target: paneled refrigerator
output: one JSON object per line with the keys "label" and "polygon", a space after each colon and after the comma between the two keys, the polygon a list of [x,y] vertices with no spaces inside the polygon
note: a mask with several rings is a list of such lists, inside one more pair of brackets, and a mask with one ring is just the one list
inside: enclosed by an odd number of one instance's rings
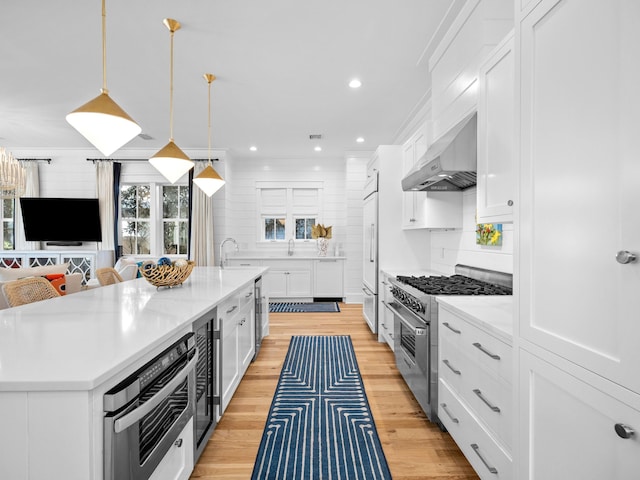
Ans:
{"label": "paneled refrigerator", "polygon": [[363,214],[363,236],[364,240],[363,251],[363,314],[365,319],[371,330],[374,334],[378,333],[377,311],[378,273],[378,169],[372,166],[367,169],[367,180],[364,191]]}

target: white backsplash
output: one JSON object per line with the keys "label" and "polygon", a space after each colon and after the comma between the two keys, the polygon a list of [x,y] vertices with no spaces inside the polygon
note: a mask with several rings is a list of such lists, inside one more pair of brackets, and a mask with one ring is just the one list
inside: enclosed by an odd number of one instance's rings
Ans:
{"label": "white backsplash", "polygon": [[492,246],[476,245],[476,222],[476,188],[472,188],[463,192],[463,230],[437,231],[431,231],[431,242],[430,269],[446,275],[454,274],[454,268],[456,264],[462,264],[510,273],[513,273],[513,224],[503,224],[503,241],[501,246]]}

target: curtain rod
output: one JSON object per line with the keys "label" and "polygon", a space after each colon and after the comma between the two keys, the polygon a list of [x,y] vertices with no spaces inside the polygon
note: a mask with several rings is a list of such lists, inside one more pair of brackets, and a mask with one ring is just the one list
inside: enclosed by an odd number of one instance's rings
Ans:
{"label": "curtain rod", "polygon": [[20,158],[16,159],[19,161],[23,161],[27,162],[32,161],[38,162],[39,161],[45,162],[48,164],[50,164],[52,160],[51,158]]}
{"label": "curtain rod", "polygon": [[[91,162],[94,163],[98,161],[105,161],[126,162],[139,162],[148,161],[148,159],[107,159],[87,158],[86,160]],[[191,159],[192,161],[197,162],[207,162],[210,160],[206,159]],[[217,158],[212,158],[211,160],[212,162],[219,161],[219,159]]]}

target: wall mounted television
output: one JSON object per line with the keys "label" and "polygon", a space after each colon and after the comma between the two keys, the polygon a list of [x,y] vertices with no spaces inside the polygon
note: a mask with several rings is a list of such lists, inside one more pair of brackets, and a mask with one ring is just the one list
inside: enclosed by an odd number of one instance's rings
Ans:
{"label": "wall mounted television", "polygon": [[43,241],[50,245],[62,245],[75,246],[80,245],[84,242],[102,242],[98,199],[84,198],[69,198],[25,197],[20,199],[26,241]]}

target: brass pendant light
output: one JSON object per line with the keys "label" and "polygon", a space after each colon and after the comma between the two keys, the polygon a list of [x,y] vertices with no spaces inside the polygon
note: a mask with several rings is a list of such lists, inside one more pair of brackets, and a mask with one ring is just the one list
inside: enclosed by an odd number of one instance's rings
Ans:
{"label": "brass pendant light", "polygon": [[105,0],[102,0],[102,52],[103,82],[100,95],[83,105],[66,116],[66,120],[70,124],[104,155],[108,156],[138,135],[141,131],[141,127],[120,107],[109,96],[106,81],[106,11]]}
{"label": "brass pendant light", "polygon": [[173,19],[164,19],[163,22],[170,32],[171,45],[170,68],[170,136],[169,143],[148,160],[170,183],[174,183],[185,174],[194,166],[194,162],[174,143],[173,132],[173,52],[174,33],[182,27],[179,22]]}
{"label": "brass pendant light", "polygon": [[194,178],[193,181],[209,198],[226,183],[225,182],[212,166],[211,153],[211,84],[216,78],[213,74],[207,73],[203,75],[208,84],[208,166]]}

